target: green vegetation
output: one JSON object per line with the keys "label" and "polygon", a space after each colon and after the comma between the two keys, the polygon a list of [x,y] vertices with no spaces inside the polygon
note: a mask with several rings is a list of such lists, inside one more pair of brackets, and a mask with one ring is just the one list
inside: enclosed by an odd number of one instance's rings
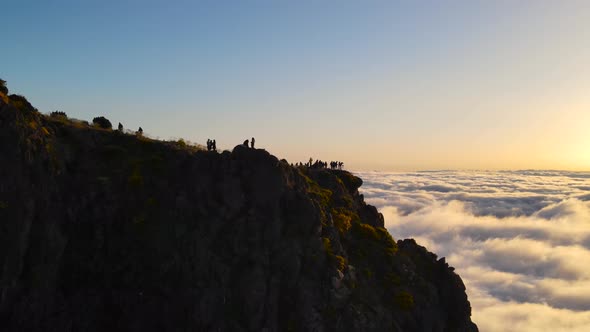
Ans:
{"label": "green vegetation", "polygon": [[1,79],[0,80],[0,92],[1,92],[6,95],[8,94],[8,89],[6,85],[6,81]]}
{"label": "green vegetation", "polygon": [[67,114],[65,112],[59,111],[54,111],[50,113],[50,117],[57,118],[66,118],[67,120]]}
{"label": "green vegetation", "polygon": [[343,257],[334,253],[333,250],[330,239],[326,237],[322,238],[322,240],[325,253],[326,252],[328,260],[332,265],[336,266],[337,270],[343,271],[345,270],[348,264],[347,265],[347,260]]}
{"label": "green vegetation", "polygon": [[[400,306],[404,308],[410,308],[413,304],[413,297],[405,292],[398,296],[399,288],[403,285],[403,281],[393,268],[398,249],[397,244],[385,228],[374,226],[361,220],[352,195],[362,183],[361,179],[345,171],[316,171],[298,167],[299,172],[306,181],[309,195],[320,203],[322,213],[331,216],[331,218],[323,218],[322,223],[326,230],[322,242],[328,263],[343,272],[347,269],[349,264],[355,266],[361,280],[376,282],[383,286],[383,297],[393,306]],[[346,255],[336,255],[334,244],[340,242],[346,250]],[[355,282],[352,290],[362,293],[364,288]],[[328,230],[332,227],[337,230],[336,235]],[[326,223],[331,219],[332,223]],[[397,299],[394,303],[393,299]]]}
{"label": "green vegetation", "polygon": [[384,253],[388,256],[393,256],[397,251],[397,244],[386,229],[382,227],[374,227],[368,224],[360,223],[353,223],[351,229],[353,235],[363,243],[367,245],[375,245],[381,248]]}
{"label": "green vegetation", "polygon": [[359,215],[351,210],[346,208],[341,207],[339,208],[333,208],[331,212],[333,221],[335,226],[338,230],[341,236],[347,233],[351,227],[352,223],[359,223],[360,221]]}
{"label": "green vegetation", "polygon": [[34,108],[24,96],[12,94],[13,95],[8,96],[9,100],[10,100],[11,104],[24,113],[37,112],[37,109]]}
{"label": "green vegetation", "polygon": [[332,198],[332,191],[323,188],[316,182],[303,173],[301,173],[305,180],[308,185],[308,192],[315,198],[324,206],[329,206]]}
{"label": "green vegetation", "polygon": [[37,130],[38,126],[37,122],[34,120],[32,120],[28,122],[28,125],[29,129],[33,130]]}
{"label": "green vegetation", "polygon": [[177,141],[176,142],[177,145],[182,148],[186,148],[187,146],[187,144],[184,139],[183,140],[182,138]]}
{"label": "green vegetation", "polygon": [[194,152],[199,151],[203,151],[205,150],[203,146],[187,141],[182,138],[181,138],[176,141],[172,141],[172,144],[177,148],[183,150],[189,150]]}
{"label": "green vegetation", "polygon": [[[398,265],[395,261],[399,258],[396,254],[398,250],[397,244],[384,227],[375,227],[371,225],[357,221],[352,221],[349,231],[345,237],[348,247],[348,253],[350,260],[350,264],[356,267],[361,278],[373,283],[378,283],[382,292],[383,299],[392,306],[405,310],[409,310],[413,305],[413,297],[408,293],[399,292],[404,283],[404,279],[394,267]],[[359,287],[354,291],[363,292],[363,287]],[[357,295],[362,297],[362,293]]]}
{"label": "green vegetation", "polygon": [[322,240],[323,245],[324,249],[325,252],[329,254],[333,254],[331,243],[330,239],[326,237],[323,237]]}
{"label": "green vegetation", "polygon": [[351,191],[357,190],[362,184],[362,179],[359,178],[348,172],[344,171],[335,171],[335,175],[340,179],[348,190]]}
{"label": "green vegetation", "polygon": [[359,223],[355,223],[353,227],[353,232],[360,237],[364,239],[367,239],[375,241],[379,241],[379,236],[376,230],[373,226],[367,224]]}
{"label": "green vegetation", "polygon": [[401,291],[396,294],[394,298],[394,302],[399,309],[404,310],[409,310],[413,309],[415,304],[413,295],[407,291]]}
{"label": "green vegetation", "polygon": [[99,116],[101,117],[95,117],[92,122],[93,122],[94,125],[100,128],[107,129],[112,129],[112,125],[110,121],[103,116]]}
{"label": "green vegetation", "polygon": [[345,258],[343,256],[337,255],[333,255],[332,257],[331,255],[332,261],[336,266],[338,270],[343,271],[345,270],[347,266],[347,262]]}

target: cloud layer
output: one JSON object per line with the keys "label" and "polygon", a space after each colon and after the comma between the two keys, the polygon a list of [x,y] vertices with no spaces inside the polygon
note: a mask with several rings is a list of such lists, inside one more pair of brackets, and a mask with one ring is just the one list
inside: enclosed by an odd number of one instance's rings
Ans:
{"label": "cloud layer", "polygon": [[367,202],[376,206],[384,214],[386,226],[395,238],[414,238],[440,256],[445,256],[464,280],[473,309],[473,318],[482,331],[590,331],[590,173],[548,171],[478,172],[439,171],[433,172],[398,173],[365,172],[357,173],[365,181],[361,190]]}

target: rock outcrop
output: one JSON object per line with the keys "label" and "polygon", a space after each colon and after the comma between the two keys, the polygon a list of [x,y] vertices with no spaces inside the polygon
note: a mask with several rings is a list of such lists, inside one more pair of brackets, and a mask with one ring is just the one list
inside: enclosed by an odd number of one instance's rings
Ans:
{"label": "rock outcrop", "polygon": [[22,101],[14,103],[2,93],[0,100],[0,331],[478,331],[470,319],[471,310],[462,281],[445,262],[411,240],[395,242],[383,226],[383,216],[357,192],[363,181],[346,171],[320,170],[294,167],[262,150],[236,146],[232,152],[215,153],[184,148],[176,145],[89,126],[79,122],[44,116]]}

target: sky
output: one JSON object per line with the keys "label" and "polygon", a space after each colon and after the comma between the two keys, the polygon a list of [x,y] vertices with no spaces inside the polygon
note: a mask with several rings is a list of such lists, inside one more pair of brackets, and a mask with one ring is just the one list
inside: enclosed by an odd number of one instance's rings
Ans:
{"label": "sky", "polygon": [[361,170],[488,169],[543,169],[590,170],[590,2],[586,1],[158,1],[143,0],[97,1],[48,1],[10,0],[2,2],[2,50],[0,54],[0,78],[7,81],[11,92],[24,95],[42,112],[60,110],[75,118],[89,120],[100,115],[134,130],[141,125],[147,135],[163,139],[183,139],[202,144],[209,138],[216,139],[218,148],[229,149],[254,135],[257,145],[290,162],[318,159],[344,161],[346,168]]}
{"label": "sky", "polygon": [[384,216],[386,227],[395,239],[415,238],[417,242],[446,260],[463,279],[472,309],[472,319],[481,331],[490,332],[516,331],[523,332],[542,332],[547,331],[580,332],[590,331],[590,270],[587,263],[590,259],[590,172],[552,171],[437,171],[415,172],[366,172],[356,173],[365,180],[361,190],[368,203],[375,205]]}

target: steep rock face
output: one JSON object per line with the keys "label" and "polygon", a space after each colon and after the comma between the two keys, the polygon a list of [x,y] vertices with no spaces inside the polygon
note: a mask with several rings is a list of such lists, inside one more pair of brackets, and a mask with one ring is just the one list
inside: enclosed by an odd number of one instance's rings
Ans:
{"label": "steep rock face", "polygon": [[16,105],[2,95],[0,108],[0,326],[3,331],[380,331],[477,331],[470,319],[470,308],[462,281],[447,264],[411,240],[395,242],[383,227],[383,218],[374,207],[366,205],[358,191],[363,181],[348,172],[295,168],[264,151],[238,146],[231,152],[216,153],[185,149],[166,143],[90,127],[80,123],[42,116],[29,105]]}

